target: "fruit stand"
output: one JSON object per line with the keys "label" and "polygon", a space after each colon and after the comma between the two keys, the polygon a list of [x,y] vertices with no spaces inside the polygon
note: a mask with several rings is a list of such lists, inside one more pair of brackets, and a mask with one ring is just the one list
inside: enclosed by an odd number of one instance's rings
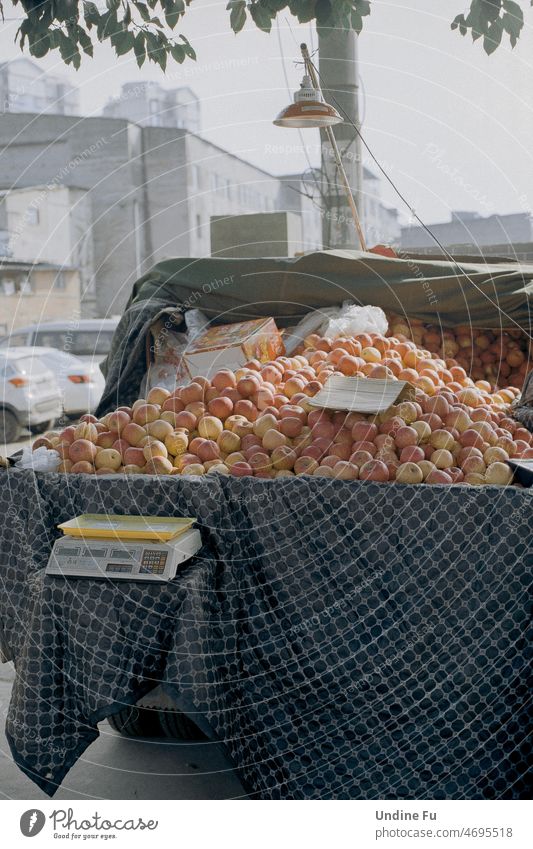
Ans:
{"label": "fruit stand", "polygon": [[[165,457],[153,444],[167,439],[161,424],[141,449],[151,474],[91,474],[38,473],[11,468],[4,472],[0,508],[11,520],[3,525],[0,549],[4,592],[0,612],[4,643],[16,659],[17,677],[7,719],[8,737],[16,763],[50,795],[97,733],[96,724],[160,685],[209,737],[221,741],[253,798],[278,798],[527,798],[531,790],[528,765],[530,759],[527,630],[531,556],[531,490],[491,484],[487,470],[502,463],[500,452],[528,452],[525,434],[498,435],[509,428],[509,400],[497,386],[471,386],[458,370],[449,382],[443,365],[443,387],[417,371],[427,410],[407,407],[377,422],[355,417],[348,427],[330,418],[311,441],[332,439],[338,453],[319,453],[300,475],[286,452],[302,434],[298,414],[283,416],[280,408],[304,403],[297,375],[282,373],[292,395],[275,408],[224,431],[240,438],[244,459],[212,457],[201,472],[182,460],[193,443]],[[280,326],[302,312],[351,298],[376,305],[422,323],[450,328],[467,323],[456,301],[466,299],[481,328],[501,329],[501,315],[529,333],[528,293],[533,270],[510,262],[465,266],[473,281],[471,299],[450,263],[424,260],[402,260],[323,253],[293,261],[168,261],[137,285],[108,360],[106,392],[99,412],[115,441],[129,424],[116,413],[119,405],[133,409],[146,365],[146,338],[153,321],[185,305],[201,307],[213,321],[245,321],[273,315]],[[45,576],[43,571],[59,523],[83,512],[196,517],[204,546],[174,581],[162,586]],[[200,413],[195,448],[207,457],[224,433]],[[390,482],[400,467],[414,465],[427,471],[424,485]],[[433,485],[428,462],[445,475],[458,468],[471,485]],[[349,370],[360,354],[330,345],[316,364],[332,355]],[[168,396],[161,395],[158,416],[139,403],[138,428],[159,422]],[[100,434],[89,420],[74,440],[96,445]],[[260,387],[251,382],[240,399],[258,408]],[[360,369],[390,368],[375,351]],[[256,423],[267,416],[286,424],[262,430]],[[342,429],[350,431],[350,455],[342,440],[333,441]],[[428,279],[439,306],[425,304]],[[306,413],[309,432],[325,422]],[[268,469],[252,459],[267,451]],[[510,368],[520,368],[521,358],[512,353]],[[422,460],[415,450],[424,444],[429,457]]]}

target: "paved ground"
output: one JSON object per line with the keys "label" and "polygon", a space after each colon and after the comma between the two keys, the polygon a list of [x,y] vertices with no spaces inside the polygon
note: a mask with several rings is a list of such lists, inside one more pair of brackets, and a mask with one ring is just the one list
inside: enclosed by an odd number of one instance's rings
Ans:
{"label": "paved ground", "polygon": [[0,445],[0,455],[5,457],[10,456],[21,449],[25,445],[29,445],[33,438],[28,431],[24,430],[19,440],[15,443],[4,444]]}
{"label": "paved ground", "polygon": [[[120,737],[105,721],[99,724],[100,736],[87,750],[67,776],[54,798],[58,800],[95,799],[228,799],[244,796],[244,789],[218,746],[208,742],[191,744],[155,739],[135,739]],[[48,798],[12,762],[11,755],[4,733],[6,714],[14,675],[10,664],[2,664],[0,668],[0,798],[8,799],[35,800]]]}

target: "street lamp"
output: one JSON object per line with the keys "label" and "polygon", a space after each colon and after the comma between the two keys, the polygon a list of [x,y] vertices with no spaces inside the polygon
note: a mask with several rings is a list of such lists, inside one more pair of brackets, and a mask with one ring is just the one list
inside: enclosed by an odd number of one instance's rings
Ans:
{"label": "street lamp", "polygon": [[316,70],[311,60],[306,43],[300,45],[305,68],[305,73],[300,88],[294,95],[294,102],[281,111],[273,123],[277,126],[293,128],[317,128],[324,129],[333,152],[335,160],[344,188],[362,250],[366,252],[367,248],[358,212],[336,140],[331,127],[336,124],[342,123],[343,119],[333,106],[325,102],[321,90]]}

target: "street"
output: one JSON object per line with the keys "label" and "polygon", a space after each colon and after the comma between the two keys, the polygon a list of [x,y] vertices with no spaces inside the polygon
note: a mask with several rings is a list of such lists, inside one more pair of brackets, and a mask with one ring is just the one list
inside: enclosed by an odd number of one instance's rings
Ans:
{"label": "street", "polygon": [[[105,721],[99,724],[100,737],[87,749],[67,776],[54,798],[58,800],[95,799],[203,799],[207,800],[239,798],[245,796],[245,791],[228,761],[217,744],[206,742],[192,744],[155,739],[134,739],[121,737]],[[0,668],[1,745],[0,756],[0,797],[6,799],[37,800],[48,798],[13,762],[5,734],[5,721],[14,675],[12,664],[3,664]]]}

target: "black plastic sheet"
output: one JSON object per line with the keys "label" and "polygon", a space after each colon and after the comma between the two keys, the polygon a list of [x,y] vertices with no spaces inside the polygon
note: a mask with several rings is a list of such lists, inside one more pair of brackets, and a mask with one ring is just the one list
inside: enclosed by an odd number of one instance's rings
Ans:
{"label": "black plastic sheet", "polygon": [[[161,683],[183,709],[223,745],[253,798],[269,799],[524,799],[531,794],[530,680],[531,494],[518,488],[409,486],[299,478],[264,481],[258,479],[41,475],[13,469],[1,474],[0,617],[4,639],[14,655],[17,674],[6,724],[11,750],[18,765],[50,796],[97,733],[96,723]],[[197,517],[204,546],[171,583],[165,585],[51,577],[43,575],[58,523],[85,511]]]}

